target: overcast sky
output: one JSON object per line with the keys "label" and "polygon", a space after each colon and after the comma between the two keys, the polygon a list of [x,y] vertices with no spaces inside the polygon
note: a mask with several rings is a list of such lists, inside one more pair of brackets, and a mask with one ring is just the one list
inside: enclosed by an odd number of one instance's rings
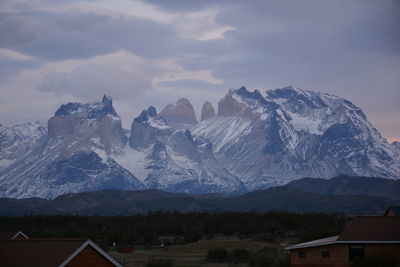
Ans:
{"label": "overcast sky", "polygon": [[391,141],[400,137],[400,0],[250,0],[205,0],[199,1],[177,0],[150,0],[146,1],[122,0],[0,0],[0,123],[8,126],[27,121],[46,120],[52,116],[59,105],[69,101],[90,102],[99,101],[104,93],[111,95],[125,127],[147,106],[154,105],[158,110],[182,97],[190,99],[198,112],[205,99],[215,103],[231,88],[238,88],[243,85],[252,90],[257,88],[263,90],[293,85],[304,89],[327,92],[346,98],[363,109],[369,119],[384,136]]}

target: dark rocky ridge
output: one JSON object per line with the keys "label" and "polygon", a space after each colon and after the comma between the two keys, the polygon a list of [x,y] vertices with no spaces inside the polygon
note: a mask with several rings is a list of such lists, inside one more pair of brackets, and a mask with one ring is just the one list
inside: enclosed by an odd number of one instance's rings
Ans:
{"label": "dark rocky ridge", "polygon": [[338,212],[353,215],[382,215],[388,206],[398,203],[388,198],[359,195],[323,195],[301,191],[287,186],[283,186],[253,192],[235,197],[225,198],[214,195],[194,195],[171,193],[156,190],[140,191],[127,191],[111,190],[83,193],[62,195],[53,200],[31,199],[0,199],[0,216],[17,216],[27,214],[69,214],[92,215],[127,215],[144,213],[161,210],[168,211],[178,210],[186,212],[195,211],[221,212],[225,211],[258,212],[266,212],[272,209],[297,212],[318,212],[327,213]]}
{"label": "dark rocky ridge", "polygon": [[306,192],[318,193],[325,195],[362,195],[386,197],[396,200],[400,200],[400,180],[385,179],[370,177],[362,177],[341,176],[330,179],[312,178],[304,178],[290,182],[287,186]]}

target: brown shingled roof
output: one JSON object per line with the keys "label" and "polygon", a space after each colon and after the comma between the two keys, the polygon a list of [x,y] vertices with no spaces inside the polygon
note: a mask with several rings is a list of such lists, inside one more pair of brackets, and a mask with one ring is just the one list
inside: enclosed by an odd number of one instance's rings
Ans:
{"label": "brown shingled roof", "polygon": [[358,217],[347,226],[343,232],[336,241],[400,241],[400,217],[376,216],[366,216],[364,217]]}
{"label": "brown shingled roof", "polygon": [[89,246],[100,254],[113,265],[119,267],[123,266],[99,247],[92,241],[86,238],[72,238],[68,239],[62,238],[64,239],[37,239],[15,240],[0,240],[0,266],[17,267],[25,267],[38,266],[42,267],[65,266],[87,247]]}
{"label": "brown shingled roof", "polygon": [[50,240],[46,239],[37,239],[33,240],[22,240],[0,241],[0,266],[37,266],[48,267],[57,266],[64,262],[69,256],[87,241],[87,239],[80,239],[58,240],[54,239]]}

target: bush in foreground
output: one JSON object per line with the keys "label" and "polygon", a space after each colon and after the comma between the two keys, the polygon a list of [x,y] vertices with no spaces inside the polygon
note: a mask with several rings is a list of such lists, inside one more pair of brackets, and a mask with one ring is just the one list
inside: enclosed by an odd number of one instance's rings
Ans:
{"label": "bush in foreground", "polygon": [[264,247],[264,248],[260,250],[252,255],[249,261],[249,265],[253,267],[290,267],[290,261],[288,253],[287,253],[280,248],[274,247]]}
{"label": "bush in foreground", "polygon": [[145,266],[148,267],[172,267],[174,266],[174,262],[172,260],[168,259],[150,259],[146,264]]}
{"label": "bush in foreground", "polygon": [[253,267],[289,267],[290,265],[289,255],[284,251],[280,248],[274,247],[264,247],[264,248],[256,252],[251,253],[245,249],[235,249],[230,252],[223,248],[216,248],[208,251],[206,261],[213,263],[234,263],[232,264],[247,263]]}
{"label": "bush in foreground", "polygon": [[223,248],[214,248],[216,249],[209,250],[207,254],[206,260],[209,262],[218,263],[225,263],[230,261],[230,256],[227,250]]}

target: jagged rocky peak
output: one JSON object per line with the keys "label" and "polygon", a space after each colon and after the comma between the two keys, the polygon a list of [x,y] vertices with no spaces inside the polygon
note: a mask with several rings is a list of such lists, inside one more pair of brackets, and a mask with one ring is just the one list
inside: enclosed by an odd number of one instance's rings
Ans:
{"label": "jagged rocky peak", "polygon": [[225,97],[218,102],[218,115],[221,116],[234,116],[238,115],[243,112],[246,108],[247,106],[243,103],[239,102],[235,97],[234,99],[234,94],[235,90],[234,89],[230,89],[228,93],[225,96]]}
{"label": "jagged rocky peak", "polygon": [[129,143],[132,148],[138,149],[147,147],[155,141],[158,137],[170,134],[172,130],[168,125],[165,119],[158,115],[156,110],[152,105],[147,109],[142,111],[138,117],[133,120],[131,127],[131,133]]}
{"label": "jagged rocky peak", "polygon": [[[153,118],[157,117],[157,112],[155,107],[151,106],[144,110],[142,111],[140,115],[136,118],[133,120],[136,121],[138,123],[147,123]],[[165,120],[159,117],[158,118],[164,122],[162,123],[166,125],[166,124]]]}
{"label": "jagged rocky peak", "polygon": [[105,94],[104,93],[102,100],[102,104],[107,107],[112,107],[112,98],[109,96]]}
{"label": "jagged rocky peak", "polygon": [[84,104],[80,103],[70,103],[62,105],[54,114],[56,115],[48,120],[48,133],[50,138],[61,136],[69,136],[89,139],[98,137],[107,152],[111,152],[113,145],[124,146],[127,139],[122,128],[121,120],[113,106],[111,97],[104,95],[101,102],[89,103]]}
{"label": "jagged rocky peak", "polygon": [[307,91],[291,85],[288,86],[271,90],[267,90],[266,93],[269,96],[273,98],[284,98],[288,99],[289,98],[296,97],[299,95],[306,95],[310,93],[315,93],[311,91]]}
{"label": "jagged rocky peak", "polygon": [[290,85],[285,87],[271,90],[267,90],[265,93],[265,98],[268,99],[275,100],[280,99],[282,103],[294,103],[294,102],[298,103],[302,102],[307,105],[314,108],[325,107],[329,104],[324,102],[325,99],[330,101],[334,101],[341,100],[339,97],[325,93],[306,90]]}
{"label": "jagged rocky peak", "polygon": [[323,92],[319,92],[301,89],[297,87],[291,86],[286,86],[288,87],[279,88],[272,90],[267,90],[265,95],[266,100],[274,101],[279,102],[281,106],[291,112],[298,113],[306,113],[310,111],[318,111],[322,109],[337,110],[337,111],[344,110],[348,110],[358,115],[363,119],[366,120],[366,117],[362,110],[351,102],[343,98]]}
{"label": "jagged rocky peak", "polygon": [[174,128],[179,129],[187,128],[197,123],[197,121],[193,106],[192,105],[189,100],[185,98],[181,98],[174,104],[169,104],[160,112],[160,116],[164,118],[170,126]]}
{"label": "jagged rocky peak", "polygon": [[215,116],[215,111],[211,102],[207,101],[203,104],[202,108],[201,117],[201,121],[205,120],[214,116]]}
{"label": "jagged rocky peak", "polygon": [[266,101],[261,94],[259,90],[255,90],[252,92],[248,91],[244,86],[238,89],[230,89],[226,96],[218,102],[218,116],[231,116],[244,117],[252,119],[256,119],[264,109],[274,109],[278,106],[275,103]]}
{"label": "jagged rocky peak", "polygon": [[265,100],[278,103],[280,108],[289,119],[296,130],[305,130],[317,134],[322,134],[330,127],[336,124],[347,124],[356,126],[356,128],[366,128],[359,130],[367,134],[364,137],[371,135],[379,135],[369,122],[361,109],[346,99],[333,95],[327,93],[305,90],[292,86],[265,91]]}
{"label": "jagged rocky peak", "polygon": [[118,117],[118,116],[112,104],[112,99],[110,96],[104,95],[101,102],[90,103],[84,104],[75,102],[73,103],[69,103],[61,105],[59,109],[55,113],[55,117],[68,116],[78,114],[87,118],[91,118],[100,119],[105,116],[109,114]]}

